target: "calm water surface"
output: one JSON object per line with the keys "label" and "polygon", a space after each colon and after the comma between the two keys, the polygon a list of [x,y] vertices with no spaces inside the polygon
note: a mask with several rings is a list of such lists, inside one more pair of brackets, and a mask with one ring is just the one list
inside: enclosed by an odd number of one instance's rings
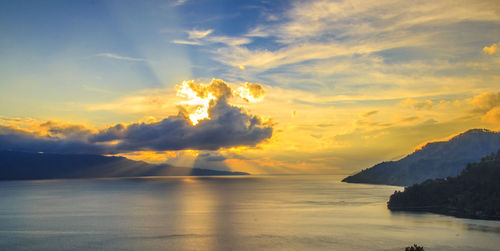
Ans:
{"label": "calm water surface", "polygon": [[250,176],[246,177],[181,177],[93,180],[21,181],[0,182],[0,250],[162,250],[166,249],[173,250],[401,250],[406,246],[415,243],[425,246],[426,250],[498,250],[500,246],[500,222],[463,219],[426,213],[392,213],[385,208],[387,199],[398,187],[340,183],[341,176]]}

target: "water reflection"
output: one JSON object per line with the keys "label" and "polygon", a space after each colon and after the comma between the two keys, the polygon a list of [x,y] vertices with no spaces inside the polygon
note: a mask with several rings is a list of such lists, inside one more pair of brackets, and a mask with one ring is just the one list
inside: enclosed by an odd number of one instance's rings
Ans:
{"label": "water reflection", "polygon": [[397,187],[348,184],[340,183],[340,177],[330,176],[253,176],[249,177],[182,177],[62,181],[38,182],[0,182],[0,249],[42,249],[53,250],[62,249],[85,250],[91,249],[200,250],[273,250],[277,249],[350,250],[398,250],[415,242],[431,249],[482,250],[495,250],[500,244],[500,222],[462,219],[427,213],[390,212],[386,207],[386,199]]}

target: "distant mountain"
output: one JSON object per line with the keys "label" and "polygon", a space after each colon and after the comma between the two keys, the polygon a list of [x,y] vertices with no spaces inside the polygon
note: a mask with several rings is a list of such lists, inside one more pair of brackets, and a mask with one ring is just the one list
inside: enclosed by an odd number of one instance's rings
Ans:
{"label": "distant mountain", "polygon": [[383,162],[362,171],[354,175],[345,178],[343,182],[356,183],[382,184],[393,185],[406,186],[418,183],[428,179],[451,177],[457,176],[466,166],[469,163],[477,162],[483,157],[500,149],[500,133],[491,131],[484,129],[472,129],[452,138],[448,141],[427,143],[422,149],[416,151],[400,160],[396,161]]}
{"label": "distant mountain", "polygon": [[135,161],[122,157],[111,157],[98,155],[80,154],[62,154],[40,153],[34,153],[10,151],[0,151],[0,180],[39,179],[81,178],[131,177],[142,176],[169,176],[192,175],[247,175],[248,173],[239,172],[219,171],[206,169],[177,167],[164,164],[159,165],[155,165],[140,161]]}
{"label": "distant mountain", "polygon": [[469,218],[474,218],[500,220],[500,150],[497,154],[493,154],[482,159],[479,163],[469,164],[465,170],[458,176],[453,178],[429,180],[406,188],[403,192],[396,191],[390,198],[388,202],[388,209],[395,210],[426,211]]}

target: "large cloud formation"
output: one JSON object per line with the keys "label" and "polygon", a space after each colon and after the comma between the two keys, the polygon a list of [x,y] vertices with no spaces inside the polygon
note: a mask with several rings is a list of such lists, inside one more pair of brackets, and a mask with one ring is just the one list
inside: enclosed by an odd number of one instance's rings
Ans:
{"label": "large cloud formation", "polygon": [[[191,149],[202,150],[216,150],[220,148],[243,146],[254,146],[272,137],[273,127],[271,121],[267,121],[258,116],[250,114],[241,108],[229,104],[229,99],[238,95],[242,91],[233,90],[228,84],[221,80],[214,79],[208,84],[200,84],[193,81],[183,82],[177,89],[191,94],[185,97],[198,100],[198,102],[187,102],[179,106],[179,113],[154,123],[146,123],[118,124],[95,132],[83,126],[68,125],[64,126],[55,122],[44,123],[44,133],[27,130],[11,125],[0,125],[0,150],[18,150],[34,152],[81,153],[111,154],[138,151],[158,151]],[[264,94],[261,84],[246,84],[242,87],[253,87],[246,93],[256,100],[261,99]],[[193,114],[197,114],[197,120],[193,120]],[[204,110],[206,110],[206,115],[202,116]],[[249,97],[243,98],[248,101]],[[253,91],[257,89],[262,91]]]}

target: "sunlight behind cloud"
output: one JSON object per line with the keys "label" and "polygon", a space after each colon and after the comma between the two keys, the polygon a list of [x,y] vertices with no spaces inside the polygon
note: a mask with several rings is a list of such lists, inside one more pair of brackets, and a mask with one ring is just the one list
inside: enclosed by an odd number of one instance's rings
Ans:
{"label": "sunlight behind cloud", "polygon": [[245,100],[252,103],[256,103],[262,101],[264,98],[266,92],[260,84],[249,83],[245,83],[244,85],[236,89],[235,93]]}
{"label": "sunlight behind cloud", "polygon": [[215,105],[215,102],[219,99],[223,99],[224,103],[229,97],[238,96],[244,100],[251,103],[256,103],[262,101],[266,92],[261,85],[256,83],[246,83],[234,90],[222,80],[213,79],[209,84],[197,83],[194,80],[184,81],[180,84],[176,86],[177,96],[187,99],[188,100],[181,101],[181,104],[188,114],[192,124],[195,126],[202,120],[210,118],[209,109],[211,105]]}
{"label": "sunlight behind cloud", "polygon": [[[282,1],[234,1],[219,8],[216,1],[169,0],[161,3],[146,1],[125,5],[115,2],[106,3],[109,15],[101,16],[100,5],[89,5],[94,11],[82,12],[77,3],[68,4],[68,17],[82,17],[79,22],[69,22],[55,30],[46,30],[45,22],[31,22],[33,17],[9,4],[3,7],[20,15],[26,23],[9,16],[2,23],[6,39],[1,70],[0,101],[0,140],[5,140],[2,146],[18,149],[115,154],[152,162],[173,161],[193,164],[198,156],[185,151],[200,151],[198,162],[219,159],[233,170],[294,173],[293,167],[302,172],[349,172],[406,153],[420,143],[475,127],[492,129],[499,128],[500,114],[499,38],[500,6],[496,0],[393,1],[340,0]],[[62,17],[46,15],[47,19],[59,24]],[[46,3],[46,7],[55,11],[58,4]]]}
{"label": "sunlight behind cloud", "polygon": [[180,103],[188,106],[190,110],[189,113],[189,117],[193,125],[198,125],[199,121],[204,119],[209,118],[208,109],[211,101],[217,99],[211,92],[207,92],[206,95],[200,96],[200,94],[192,89],[195,83],[191,81],[183,81],[177,88],[177,95],[184,98],[189,99]]}

